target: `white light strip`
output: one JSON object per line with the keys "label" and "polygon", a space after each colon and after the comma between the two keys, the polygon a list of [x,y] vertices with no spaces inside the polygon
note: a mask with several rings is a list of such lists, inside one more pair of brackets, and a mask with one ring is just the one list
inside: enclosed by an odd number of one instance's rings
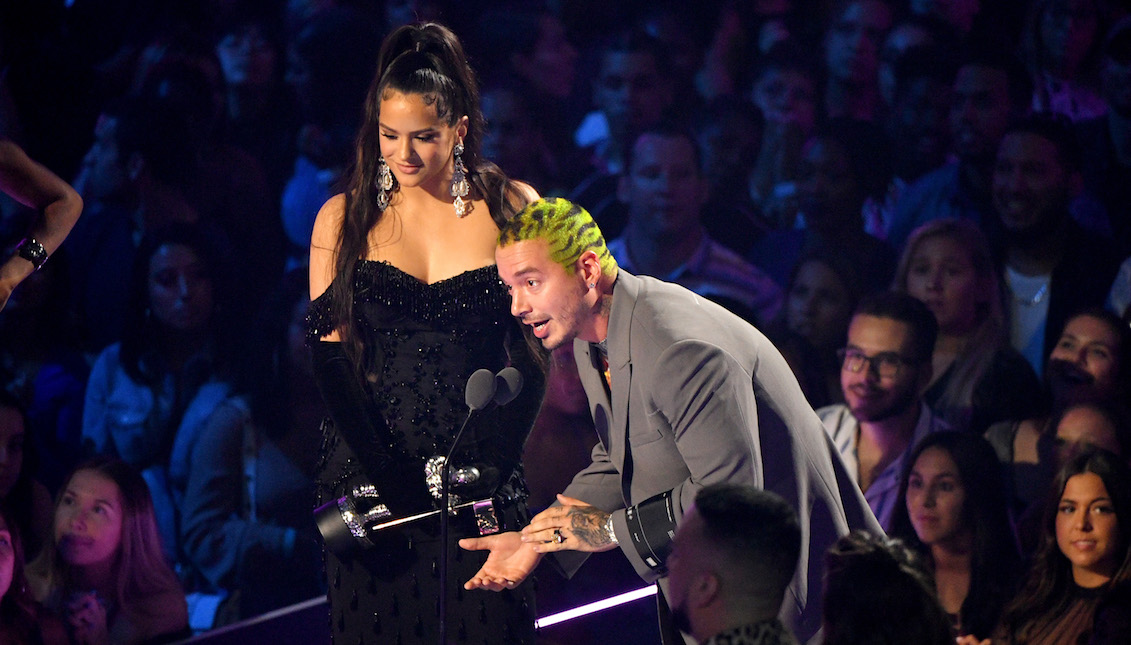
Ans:
{"label": "white light strip", "polygon": [[594,602],[561,612],[540,618],[535,621],[535,628],[539,629],[610,608],[639,599],[655,595],[657,591],[657,586],[653,585]]}

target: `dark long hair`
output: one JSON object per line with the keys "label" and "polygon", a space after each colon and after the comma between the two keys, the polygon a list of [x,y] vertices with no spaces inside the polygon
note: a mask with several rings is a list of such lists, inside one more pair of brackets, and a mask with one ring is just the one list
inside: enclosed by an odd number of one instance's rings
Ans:
{"label": "dark long hair", "polygon": [[[218,344],[231,334],[222,317],[228,308],[224,300],[230,293],[225,280],[227,266],[217,238],[220,234],[196,224],[174,223],[146,235],[135,256],[126,315],[125,328],[121,343],[121,363],[126,373],[137,383],[153,386],[160,383],[167,368],[162,359],[163,354],[161,324],[150,312],[149,289],[149,263],[160,248],[171,244],[185,246],[193,251],[205,268],[212,286],[213,300],[213,312],[208,324],[212,342]],[[213,351],[213,358],[221,358],[226,354],[222,351]]]}
{"label": "dark long hair", "polygon": [[[345,195],[345,211],[339,238],[335,277],[331,286],[333,317],[339,323],[345,352],[358,364],[361,348],[352,312],[355,268],[366,254],[368,233],[379,221],[383,211],[377,207],[377,189],[374,183],[380,159],[380,104],[390,91],[420,95],[435,108],[439,119],[454,127],[464,115],[468,118],[463,157],[474,196],[486,201],[491,216],[499,227],[513,216],[521,206],[517,191],[498,167],[479,157],[485,121],[480,108],[477,78],[468,62],[461,43],[451,30],[435,22],[399,27],[384,40],[378,59],[377,72],[365,99],[363,122],[357,138],[355,158]],[[394,191],[400,189],[394,177]]]}
{"label": "dark long hair", "polygon": [[1072,601],[1073,576],[1071,563],[1059,549],[1056,534],[1056,515],[1060,500],[1069,478],[1084,473],[1094,473],[1102,480],[1115,509],[1120,541],[1117,553],[1119,564],[1112,578],[1102,589],[1107,592],[1131,580],[1131,470],[1125,462],[1110,452],[1096,449],[1079,455],[1071,460],[1059,471],[1046,502],[1042,533],[1034,561],[1025,584],[1016,598],[1006,608],[1000,626],[1014,642],[1024,642],[1060,619]]}
{"label": "dark long hair", "polygon": [[930,549],[921,542],[910,521],[906,503],[910,472],[920,455],[930,448],[944,449],[955,464],[966,494],[962,509],[962,524],[971,531],[972,543],[969,590],[960,610],[961,632],[983,638],[990,637],[1004,606],[1014,593],[1020,566],[1020,558],[1009,521],[1002,468],[991,445],[980,436],[966,432],[946,431],[928,435],[915,449],[906,464],[901,480],[897,505],[893,516],[890,535],[902,540],[930,562]]}

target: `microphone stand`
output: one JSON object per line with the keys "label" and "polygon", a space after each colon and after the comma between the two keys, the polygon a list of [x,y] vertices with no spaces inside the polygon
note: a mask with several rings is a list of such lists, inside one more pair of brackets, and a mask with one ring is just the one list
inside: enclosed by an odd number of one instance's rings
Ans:
{"label": "microphone stand", "polygon": [[447,607],[447,595],[449,532],[449,509],[451,465],[451,459],[462,435],[477,408],[471,408],[462,425],[454,437],[441,469],[441,496],[440,537],[441,547],[439,565],[439,582],[440,588],[439,605],[440,621],[439,625],[440,645],[446,645]]}
{"label": "microphone stand", "polygon": [[[506,367],[496,375],[485,369],[478,370],[469,380],[465,393],[465,400],[469,408],[468,414],[452,441],[441,468],[441,492],[439,581],[440,585],[439,608],[440,616],[439,631],[440,645],[447,645],[447,612],[448,551],[451,460],[462,436],[472,417],[475,413],[486,408],[492,403],[498,406],[506,405],[515,398],[522,389],[524,382],[521,372],[512,367]],[[489,376],[490,384],[482,383]]]}

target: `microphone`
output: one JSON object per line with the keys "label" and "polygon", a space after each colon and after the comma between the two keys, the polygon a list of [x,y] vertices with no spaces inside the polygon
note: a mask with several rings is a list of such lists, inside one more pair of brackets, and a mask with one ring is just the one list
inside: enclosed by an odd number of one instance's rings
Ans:
{"label": "microphone", "polygon": [[469,410],[469,418],[471,412],[482,410],[498,397],[497,391],[499,378],[488,369],[478,369],[470,376],[465,387],[465,402]]}
{"label": "microphone", "polygon": [[521,372],[517,369],[513,367],[505,367],[494,376],[495,384],[495,390],[493,398],[494,403],[499,406],[503,406],[514,400],[521,391],[524,385],[524,378]]}

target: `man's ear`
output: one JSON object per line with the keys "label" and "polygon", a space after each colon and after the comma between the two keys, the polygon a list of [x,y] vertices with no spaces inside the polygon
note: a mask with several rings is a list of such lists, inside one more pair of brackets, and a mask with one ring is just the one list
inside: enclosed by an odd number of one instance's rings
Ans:
{"label": "man's ear", "polygon": [[688,593],[688,603],[695,607],[704,607],[709,605],[717,599],[721,586],[719,577],[715,573],[709,572],[704,572],[698,576],[691,586]]}
{"label": "man's ear", "polygon": [[583,252],[575,262],[575,270],[583,279],[586,284],[598,284],[603,272],[596,252],[590,249]]}

